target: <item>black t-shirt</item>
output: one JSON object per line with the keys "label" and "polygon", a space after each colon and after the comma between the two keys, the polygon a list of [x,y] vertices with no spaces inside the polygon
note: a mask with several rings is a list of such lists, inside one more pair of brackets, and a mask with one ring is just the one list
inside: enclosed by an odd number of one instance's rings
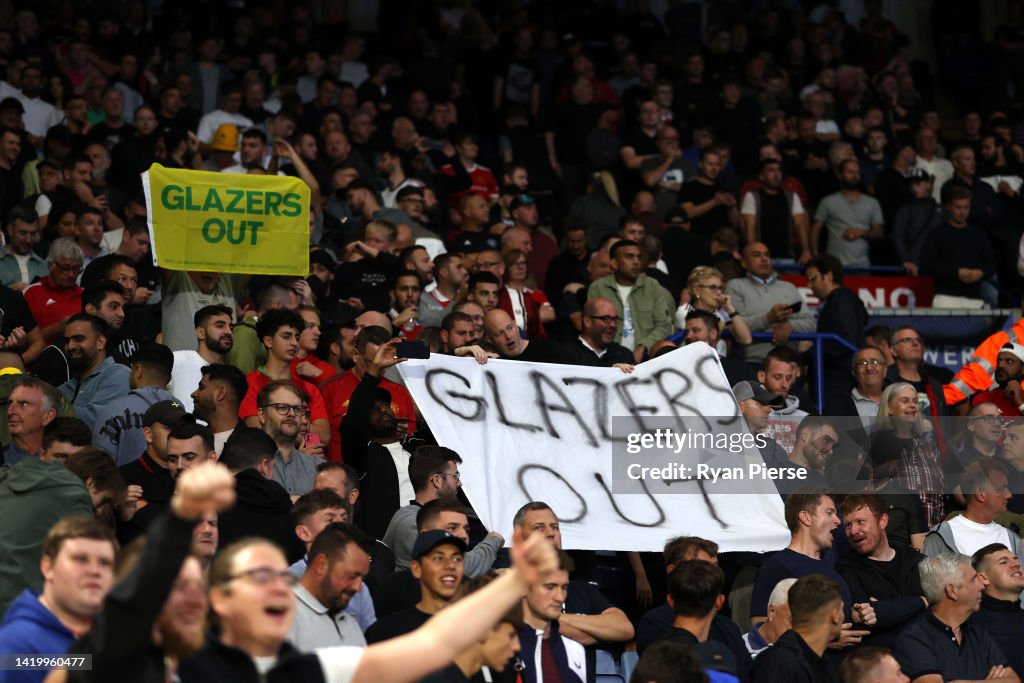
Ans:
{"label": "black t-shirt", "polygon": [[595,125],[599,111],[596,105],[580,105],[573,102],[567,102],[556,106],[550,127],[554,134],[557,154],[560,162],[564,164],[583,164],[587,162],[586,151],[586,146],[588,135]]}
{"label": "black t-shirt", "polygon": [[127,484],[137,484],[143,488],[143,499],[147,504],[138,510],[130,522],[119,524],[118,533],[119,540],[127,542],[146,531],[150,524],[169,510],[169,503],[174,493],[175,483],[168,469],[159,466],[145,451],[140,458],[121,467],[120,471]]}
{"label": "black t-shirt", "polygon": [[0,218],[5,226],[7,224],[9,215],[11,210],[22,198],[24,194],[24,185],[21,179],[21,169],[17,167],[9,170],[0,168]]}
{"label": "black t-shirt", "polygon": [[104,145],[108,150],[112,150],[119,144],[134,137],[135,130],[133,126],[125,122],[119,127],[115,128],[108,125],[106,121],[101,121],[93,126],[93,127],[86,137],[88,143],[98,142]]}
{"label": "black t-shirt", "polygon": [[461,670],[455,663],[446,668],[425,677],[419,683],[468,683],[471,679],[465,676]]}
{"label": "black t-shirt", "polygon": [[38,326],[36,321],[22,294],[4,285],[0,285],[0,327],[0,334],[6,338],[15,327],[22,327],[27,334]]}
{"label": "black t-shirt", "polygon": [[366,631],[365,635],[368,644],[379,642],[410,633],[420,627],[432,616],[413,606],[379,619]]}
{"label": "black t-shirt", "polygon": [[639,128],[635,127],[626,130],[622,138],[622,147],[632,147],[637,155],[642,156],[652,155],[658,153],[655,137],[650,136],[645,133]]}
{"label": "black t-shirt", "polygon": [[[691,218],[691,232],[702,235],[709,236],[717,230],[729,226],[729,216],[728,209],[723,205],[719,205],[699,217]],[[679,191],[678,200],[680,204],[687,202],[697,205],[703,204],[713,198],[717,192],[724,190],[716,184],[706,184],[695,179],[684,183]]]}
{"label": "black t-shirt", "polygon": [[371,593],[375,610],[378,619],[397,613],[418,603],[421,598],[421,592],[419,582],[414,578],[409,570],[405,569],[387,575],[380,581],[379,586]]}
{"label": "black t-shirt", "polygon": [[511,360],[517,360],[531,362],[553,363],[564,364],[574,364],[574,360],[571,354],[560,344],[554,341],[543,339],[538,340],[531,340],[522,354]]}
{"label": "black t-shirt", "polygon": [[358,261],[342,263],[337,267],[333,288],[341,300],[355,296],[361,300],[366,310],[387,311],[390,304],[388,288],[388,282],[397,264],[397,258],[389,254],[381,253],[376,259],[366,258]]}
{"label": "black t-shirt", "polygon": [[479,232],[465,231],[461,231],[451,236],[450,236],[446,244],[449,251],[455,253],[477,253],[489,249],[500,249],[500,236],[486,231]]}

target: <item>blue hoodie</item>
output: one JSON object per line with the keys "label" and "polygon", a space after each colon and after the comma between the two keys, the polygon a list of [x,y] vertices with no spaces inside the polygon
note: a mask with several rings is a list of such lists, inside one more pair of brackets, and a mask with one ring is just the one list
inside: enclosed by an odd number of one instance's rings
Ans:
{"label": "blue hoodie", "polygon": [[120,467],[138,459],[145,450],[147,446],[143,433],[142,418],[149,407],[155,403],[166,400],[173,401],[177,399],[162,387],[147,386],[132,390],[128,394],[109,403],[101,409],[97,411],[93,425],[93,446],[113,455],[116,465]]}
{"label": "blue hoodie", "polygon": [[[0,654],[38,654],[53,655],[65,653],[77,636],[60,622],[39,600],[39,593],[30,589],[25,589],[7,611],[0,626]],[[41,683],[49,672],[43,670],[37,671],[27,670],[0,670],[0,683]]]}

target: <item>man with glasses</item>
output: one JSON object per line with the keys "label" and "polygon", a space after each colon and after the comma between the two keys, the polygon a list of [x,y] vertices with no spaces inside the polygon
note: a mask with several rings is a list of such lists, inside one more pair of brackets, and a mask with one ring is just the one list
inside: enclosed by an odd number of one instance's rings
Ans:
{"label": "man with glasses", "polygon": [[257,400],[258,417],[262,430],[272,438],[278,447],[274,457],[273,478],[286,489],[291,496],[301,496],[313,489],[318,465],[325,460],[321,457],[311,456],[298,450],[296,446],[303,417],[308,413],[307,400],[300,389],[288,380],[277,380],[269,383],[260,391]]}
{"label": "man with glasses", "polygon": [[946,402],[942,388],[943,384],[951,379],[949,371],[924,364],[926,346],[919,331],[914,326],[904,325],[895,329],[893,335],[893,355],[896,363],[888,369],[886,376],[886,385],[898,382],[905,382],[914,386],[918,393],[918,401],[922,415],[932,418],[950,416],[951,412]]}
{"label": "man with glasses", "polygon": [[854,354],[852,364],[852,373],[855,385],[851,391],[826,403],[824,415],[850,417],[858,415],[865,430],[872,430],[874,421],[877,416],[885,379],[886,361],[884,353],[874,346],[863,346]]}
{"label": "man with glasses", "polygon": [[[267,352],[266,362],[246,376],[249,389],[240,406],[239,417],[250,427],[263,428],[264,423],[260,413],[259,395],[265,387],[274,381],[291,381],[306,397],[310,413],[310,432],[318,435],[322,444],[327,445],[331,439],[331,433],[326,406],[319,389],[313,383],[292,376],[291,365],[298,353],[300,336],[305,327],[305,321],[298,313],[287,308],[276,308],[261,315],[256,325],[256,335]],[[298,495],[313,488],[310,480],[310,486]]]}
{"label": "man with glasses", "polygon": [[999,408],[993,403],[976,403],[970,410],[967,420],[964,443],[957,455],[960,462],[965,465],[983,459],[1001,457],[1001,449],[999,444],[1003,430],[1003,420]]}
{"label": "man with glasses", "polygon": [[1003,416],[1016,417],[1023,415],[1021,409],[1024,405],[1024,390],[1022,390],[1022,378],[1024,378],[1024,346],[1013,343],[1005,343],[998,352],[994,377],[997,387],[974,395],[971,399],[973,405],[989,402],[997,406]]}
{"label": "man with glasses", "polygon": [[29,286],[24,291],[24,297],[47,343],[53,343],[63,335],[65,325],[70,317],[81,311],[82,288],[77,284],[77,279],[82,270],[84,256],[80,247],[70,238],[58,238],[50,247],[47,257],[48,276]]}
{"label": "man with glasses", "polygon": [[614,341],[621,320],[615,306],[610,300],[601,297],[589,299],[584,305],[582,319],[582,332],[570,346],[578,364],[586,366],[609,367],[618,367],[624,372],[631,372],[635,361],[633,353],[628,349]]}

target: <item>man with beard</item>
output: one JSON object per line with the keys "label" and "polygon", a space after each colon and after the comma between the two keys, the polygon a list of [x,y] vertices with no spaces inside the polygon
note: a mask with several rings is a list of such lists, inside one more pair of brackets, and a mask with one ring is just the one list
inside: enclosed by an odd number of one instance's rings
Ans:
{"label": "man with beard", "polygon": [[261,389],[257,398],[258,416],[262,430],[273,438],[277,448],[274,458],[274,480],[283,486],[291,496],[301,496],[314,488],[317,465],[325,461],[320,457],[310,456],[296,448],[301,420],[307,405],[307,398],[297,386],[287,380],[274,380]]}
{"label": "man with beard", "polygon": [[854,604],[852,614],[855,623],[864,624],[870,627],[872,635],[868,642],[873,645],[890,645],[902,625],[925,608],[918,566],[923,556],[915,550],[902,545],[890,545],[886,531],[889,521],[886,502],[879,496],[871,494],[853,494],[845,497],[842,504],[842,517],[846,535],[852,551],[837,562],[835,568],[847,584]]}
{"label": "man with beard", "polygon": [[434,276],[435,264],[428,250],[423,245],[415,244],[402,250],[399,255],[400,268],[414,272],[419,276],[422,287],[434,281]]}
{"label": "man with beard", "polygon": [[313,541],[308,554],[309,563],[299,583],[292,588],[296,598],[296,618],[288,637],[289,641],[302,651],[312,651],[318,648],[342,645],[365,646],[366,640],[355,617],[347,612],[346,608],[355,595],[363,590],[363,578],[369,571],[372,540],[356,527],[345,523],[332,523],[319,533]]}
{"label": "man with beard", "polygon": [[859,163],[856,158],[848,158],[839,162],[836,172],[840,182],[840,191],[824,197],[818,206],[811,229],[811,252],[815,255],[821,254],[820,239],[823,227],[828,233],[827,253],[839,259],[843,266],[870,266],[868,241],[883,238],[883,220],[881,208],[877,200],[861,193]]}
{"label": "man with beard", "polygon": [[82,296],[83,312],[103,319],[107,325],[109,336],[107,347],[109,356],[122,365],[130,366],[130,359],[139,346],[133,342],[125,346],[132,352],[128,355],[123,353],[118,343],[121,339],[122,330],[125,320],[126,297],[122,286],[115,282],[104,280],[91,285],[84,290]]}
{"label": "man with beard", "polygon": [[198,387],[191,395],[194,407],[193,412],[196,418],[205,422],[213,432],[215,449],[219,457],[225,444],[235,429],[241,422],[238,416],[240,404],[248,390],[248,385],[242,372],[233,366],[215,364],[201,367],[201,378],[198,383]]}
{"label": "man with beard", "polygon": [[406,447],[404,433],[400,433],[394,409],[394,397],[390,383],[384,384],[380,378],[384,370],[401,362],[395,355],[398,339],[380,342],[373,355],[369,356],[369,341],[365,337],[374,328],[367,328],[358,339],[366,345],[361,353],[365,367],[362,378],[351,394],[349,404],[339,427],[345,462],[353,466],[361,476],[360,489],[366,500],[357,514],[357,524],[375,538],[382,538],[392,517],[400,507],[416,497],[408,470],[411,453]]}
{"label": "man with beard", "polygon": [[981,548],[972,556],[972,563],[985,584],[979,611],[973,616],[971,621],[984,629],[1007,656],[1010,664],[1019,677],[1024,670],[1024,612],[1020,607],[1020,597],[1024,588],[1024,573],[1019,559],[1004,545],[996,543]]}
{"label": "man with beard", "polygon": [[106,355],[107,327],[102,318],[80,312],[69,319],[64,331],[67,340],[65,351],[72,378],[58,388],[72,404],[78,417],[91,427],[95,425],[96,411],[116,398],[128,394],[130,370]]}
{"label": "man with beard", "polygon": [[588,300],[583,306],[583,331],[571,346],[578,364],[587,366],[618,367],[624,372],[631,372],[635,361],[632,351],[614,342],[620,319],[614,304],[607,299],[598,297]]}
{"label": "man with beard", "polygon": [[632,240],[621,240],[611,247],[609,253],[615,269],[612,274],[592,283],[588,290],[588,299],[602,297],[612,301],[622,322],[621,328],[616,334],[619,343],[632,351],[636,362],[640,362],[654,343],[669,336],[672,330],[672,314],[674,303],[670,293],[656,281],[644,274],[639,245]]}
{"label": "man with beard", "polygon": [[291,373],[291,364],[298,352],[299,338],[305,327],[305,322],[299,314],[286,308],[279,308],[268,311],[257,320],[256,333],[267,352],[266,362],[246,376],[249,389],[240,407],[239,416],[248,426],[262,428],[263,424],[258,414],[260,406],[258,396],[267,385],[274,381],[292,381],[307,398],[310,422],[310,431],[318,435],[325,446],[330,442],[331,436],[326,409],[321,393],[314,384],[301,379],[296,382]]}
{"label": "man with beard", "polygon": [[200,560],[190,553],[194,527],[208,517],[231,506],[235,498],[234,480],[223,465],[208,463],[182,474],[170,506],[171,513],[154,524],[149,531],[144,549],[107,597],[103,611],[104,617],[95,630],[73,643],[69,651],[71,655],[92,654],[92,668],[87,671],[57,670],[49,681],[59,683],[130,681],[134,683],[163,683],[174,676],[179,662],[197,652],[204,643],[208,605],[204,574]]}
{"label": "man with beard", "polygon": [[973,395],[971,401],[973,406],[983,403],[992,403],[998,408],[1002,416],[1018,417],[1022,415],[1021,408],[1024,404],[1024,390],[1022,390],[1022,377],[1024,377],[1024,348],[1021,344],[1007,343],[998,351],[996,369],[994,375],[998,387]]}
{"label": "man with beard", "polygon": [[392,305],[388,314],[394,328],[400,336],[408,340],[415,340],[423,328],[418,319],[418,313],[421,296],[421,283],[419,275],[410,271],[401,271],[394,278],[391,289],[391,297]]}
{"label": "man with beard", "polygon": [[379,619],[366,633],[367,642],[371,644],[390,639],[411,632],[423,625],[433,615],[441,611],[454,600],[464,576],[464,555],[467,546],[463,539],[444,530],[432,530],[421,533],[414,543],[410,565],[411,575],[419,581],[421,600],[413,606],[393,613]]}
{"label": "man with beard", "polygon": [[[148,253],[128,255],[120,252],[97,259],[90,264],[90,272],[82,275],[82,284],[86,287],[101,280],[109,280],[117,283],[123,288],[125,299],[124,322],[121,328],[118,343],[119,352],[129,358],[139,343],[146,341],[154,341],[161,332],[162,321],[159,306],[145,304],[159,284],[159,276],[148,260]],[[144,218],[141,226],[147,250],[149,242]],[[150,276],[145,275],[147,262],[153,272]],[[132,237],[132,243],[137,244],[138,240]],[[139,227],[133,224],[129,229]]]}
{"label": "man with beard", "polygon": [[468,316],[473,324],[473,331],[468,343],[477,343],[483,338],[484,332],[484,317],[486,312],[481,305],[476,302],[470,301],[464,301],[457,304],[452,308],[452,312],[462,313]]}
{"label": "man with beard", "polygon": [[196,350],[181,350],[173,352],[174,364],[169,390],[181,396],[181,400],[186,412],[193,412],[193,404],[191,393],[198,387],[203,368],[208,365],[223,364],[227,353],[233,345],[233,311],[224,305],[212,305],[201,308],[194,316],[194,325],[198,346]]}
{"label": "man with beard", "polygon": [[[353,366],[324,384],[322,390],[325,403],[328,407],[329,420],[332,436],[328,451],[330,460],[342,462],[343,444],[340,431],[342,422],[350,407],[351,399],[356,388],[365,376],[367,368],[374,358],[380,346],[391,338],[389,331],[375,323],[362,329],[355,338],[351,349],[343,348],[342,353],[352,352]],[[391,410],[404,427],[402,434],[415,433],[417,426],[415,410],[411,395],[405,388],[385,379],[380,384],[392,397]],[[409,499],[403,499],[402,504]]]}
{"label": "man with beard", "polygon": [[[818,416],[807,416],[799,423],[794,436],[794,445],[789,456],[789,461],[803,470],[805,478],[801,480],[805,486],[828,487],[828,481],[825,476],[826,465],[834,450],[839,444],[839,436],[837,430],[829,419]],[[782,481],[777,481],[777,486],[785,488]]]}

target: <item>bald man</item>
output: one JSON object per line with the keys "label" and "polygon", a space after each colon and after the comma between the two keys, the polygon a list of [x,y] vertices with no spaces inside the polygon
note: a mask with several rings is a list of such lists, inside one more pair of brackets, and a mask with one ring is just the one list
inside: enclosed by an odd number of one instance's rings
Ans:
{"label": "bald man", "polygon": [[[744,348],[744,356],[747,361],[760,363],[775,344],[786,344],[793,333],[808,333],[816,331],[816,321],[813,313],[803,303],[802,297],[794,285],[778,278],[772,267],[771,253],[763,242],[752,242],[746,246],[742,253],[742,264],[746,272],[746,277],[732,279],[726,285],[726,293],[731,296],[733,305],[746,322],[751,332],[771,331],[774,335],[772,343],[753,343]],[[799,311],[792,308],[792,304],[799,304]]]}
{"label": "bald man", "polygon": [[485,337],[502,359],[565,364],[575,364],[573,355],[562,345],[547,339],[533,340],[524,339],[520,330],[509,314],[499,308],[486,313],[484,320]]}

